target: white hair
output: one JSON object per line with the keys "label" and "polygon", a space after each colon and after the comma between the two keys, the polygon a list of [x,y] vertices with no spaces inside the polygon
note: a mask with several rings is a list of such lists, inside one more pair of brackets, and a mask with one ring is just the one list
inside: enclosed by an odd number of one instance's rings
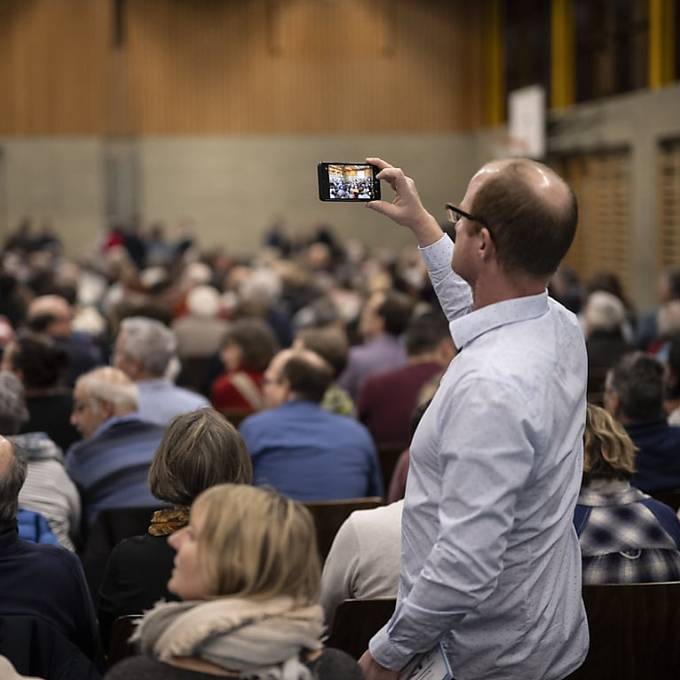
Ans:
{"label": "white hair", "polygon": [[588,298],[584,313],[584,317],[587,335],[595,331],[613,331],[617,329],[623,330],[626,320],[626,313],[624,305],[619,298],[605,291],[595,291]]}
{"label": "white hair", "polygon": [[138,406],[138,388],[120,369],[106,366],[95,369],[81,376],[77,381],[76,386],[84,391],[88,398],[97,402],[112,404],[117,414],[137,410]]}
{"label": "white hair", "polygon": [[186,304],[191,315],[200,318],[215,318],[220,310],[220,296],[217,290],[210,286],[197,286],[191,290],[187,296]]}
{"label": "white hair", "polygon": [[130,317],[122,320],[120,333],[125,335],[122,352],[143,366],[146,371],[156,376],[163,376],[170,362],[175,356],[177,348],[177,341],[172,331],[158,321],[144,317]]}
{"label": "white hair", "polygon": [[12,373],[8,371],[0,371],[0,434],[11,435],[19,431],[21,425],[29,420],[29,414],[25,403],[24,390],[23,386],[17,377]]}

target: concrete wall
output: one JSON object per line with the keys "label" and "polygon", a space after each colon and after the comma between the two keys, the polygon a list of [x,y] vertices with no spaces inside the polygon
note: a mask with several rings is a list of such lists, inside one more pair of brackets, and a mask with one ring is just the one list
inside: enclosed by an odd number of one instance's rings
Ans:
{"label": "concrete wall", "polygon": [[[409,242],[408,234],[361,205],[350,206],[319,202],[315,164],[321,160],[362,160],[369,154],[379,155],[403,167],[418,180],[424,202],[436,215],[444,217],[444,202],[459,198],[477,164],[476,135],[447,135],[341,136],[147,137],[137,140],[138,203],[143,224],[161,219],[170,227],[187,218],[194,220],[200,241],[206,245],[222,244],[232,252],[251,252],[259,246],[263,231],[277,218],[284,217],[292,231],[306,230],[319,223],[333,224],[340,234],[357,237],[372,245],[387,244],[397,245]],[[106,195],[103,158],[109,146],[103,139],[93,138],[0,138],[0,146],[4,151],[5,180],[0,172],[0,232],[14,228],[21,217],[29,214],[39,221],[49,216],[64,239],[68,254],[78,255],[90,249],[105,228]],[[391,200],[391,191],[385,186],[387,197]]]}
{"label": "concrete wall", "polygon": [[631,294],[637,305],[643,308],[656,303],[657,246],[656,240],[657,204],[657,152],[660,141],[680,137],[680,84],[655,92],[641,92],[577,106],[559,113],[552,113],[548,145],[550,153],[583,152],[625,147],[630,150],[632,163],[632,224],[631,243],[633,282]]}

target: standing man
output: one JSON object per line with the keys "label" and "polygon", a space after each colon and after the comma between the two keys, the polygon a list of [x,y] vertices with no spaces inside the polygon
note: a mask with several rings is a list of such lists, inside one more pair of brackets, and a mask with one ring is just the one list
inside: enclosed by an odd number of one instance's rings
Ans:
{"label": "standing man", "polygon": [[546,295],[546,284],[573,241],[577,218],[576,201],[569,187],[546,166],[524,159],[490,162],[471,179],[460,207],[447,205],[456,247],[422,205],[413,180],[380,159],[368,159],[383,169],[377,177],[390,183],[396,194],[393,203],[374,201],[367,205],[411,230],[417,238],[442,307],[446,313],[457,352],[414,436],[403,516],[400,591],[394,616],[374,637],[360,662],[367,680],[391,680],[417,653],[426,652],[441,642],[457,680],[562,680],[582,664],[588,649],[588,630],[581,595],[581,557],[572,519],[581,479],[586,387],[586,354],[584,340],[575,316]]}

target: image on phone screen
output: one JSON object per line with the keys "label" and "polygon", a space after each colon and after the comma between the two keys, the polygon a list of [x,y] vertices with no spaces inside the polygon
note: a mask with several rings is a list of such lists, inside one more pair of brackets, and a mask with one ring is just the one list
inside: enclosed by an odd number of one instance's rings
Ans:
{"label": "image on phone screen", "polygon": [[330,163],[320,163],[318,167],[319,181],[319,196],[321,200],[346,202],[367,201],[380,199],[380,183],[375,177],[379,171],[377,167],[369,164],[328,162]]}

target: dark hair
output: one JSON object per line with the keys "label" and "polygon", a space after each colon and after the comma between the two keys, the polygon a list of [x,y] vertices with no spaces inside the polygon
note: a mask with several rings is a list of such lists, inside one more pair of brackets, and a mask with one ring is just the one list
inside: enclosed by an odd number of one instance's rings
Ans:
{"label": "dark hair", "polygon": [[663,272],[667,280],[671,299],[675,300],[680,299],[680,268],[676,267],[672,267]]}
{"label": "dark hair", "polygon": [[210,408],[204,408],[172,418],[156,452],[149,471],[149,482],[153,496],[176,505],[189,506],[200,493],[211,486],[222,483],[236,483],[249,484],[252,480],[252,465],[241,435],[222,415]]}
{"label": "dark hair", "polygon": [[57,346],[50,336],[28,332],[20,332],[11,344],[13,348],[10,354],[10,363],[13,370],[20,371],[25,389],[41,389],[54,387],[60,384],[66,373],[69,363],[69,357],[66,351]]}
{"label": "dark hair", "polygon": [[15,520],[18,507],[18,499],[19,493],[25,481],[27,472],[27,464],[26,459],[17,446],[7,438],[11,451],[11,458],[7,467],[6,473],[0,477],[0,523],[5,524]]}
{"label": "dark hair", "polygon": [[[573,241],[577,222],[577,199],[567,185],[568,197],[567,205],[559,206],[548,200],[529,182],[528,171],[536,164],[523,158],[509,163],[499,172],[492,175],[481,184],[473,199],[470,212],[478,217],[491,231],[499,263],[509,272],[520,272],[539,277],[546,277],[554,273]],[[548,172],[553,172],[541,165]]]}
{"label": "dark hair", "polygon": [[655,358],[642,352],[634,352],[624,355],[611,371],[609,387],[617,394],[621,411],[624,417],[635,422],[641,422],[653,420],[663,416],[664,374],[663,365]]}
{"label": "dark hair", "polygon": [[242,354],[242,369],[261,372],[265,370],[278,349],[278,343],[274,334],[268,324],[259,319],[239,319],[226,333],[222,342],[222,349],[231,344],[238,346]]}
{"label": "dark hair", "polygon": [[305,348],[314,352],[323,358],[331,367],[336,378],[342,373],[347,364],[349,349],[347,340],[343,332],[335,328],[328,328],[318,329],[310,328],[299,331],[298,336]]}
{"label": "dark hair", "polygon": [[406,328],[409,322],[412,313],[413,307],[411,299],[406,295],[392,291],[385,293],[385,299],[377,306],[376,313],[384,320],[385,332],[394,336],[398,336],[402,334]]}
{"label": "dark hair", "polygon": [[330,367],[310,361],[303,356],[293,355],[285,362],[281,368],[280,378],[288,381],[291,391],[302,399],[317,403],[321,402],[326,391],[332,382],[333,378]]}
{"label": "dark hair", "polygon": [[406,351],[409,356],[417,356],[435,350],[441,341],[450,337],[449,325],[448,321],[441,311],[429,311],[411,319],[405,334],[405,345]]}

